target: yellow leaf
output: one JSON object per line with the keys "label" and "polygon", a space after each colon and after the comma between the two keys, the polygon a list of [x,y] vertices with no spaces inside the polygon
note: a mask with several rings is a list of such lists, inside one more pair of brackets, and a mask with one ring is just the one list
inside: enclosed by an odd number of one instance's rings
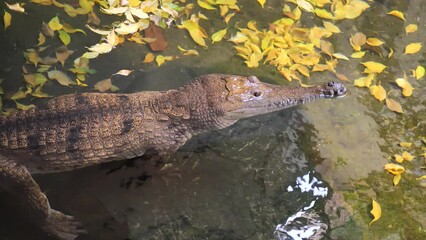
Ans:
{"label": "yellow leaf", "polygon": [[370,90],[370,94],[374,96],[377,100],[382,101],[386,98],[386,90],[380,85],[374,85],[369,87]]}
{"label": "yellow leaf", "polygon": [[112,50],[112,46],[110,44],[106,43],[102,43],[94,45],[90,47],[87,48],[90,50],[90,51],[99,53],[100,54],[104,54],[110,52]]}
{"label": "yellow leaf", "polygon": [[334,33],[339,33],[341,32],[339,28],[337,26],[330,22],[326,21],[324,21],[323,24],[325,28],[326,29],[331,32]]}
{"label": "yellow leaf", "polygon": [[214,10],[217,9],[208,2],[210,1],[199,0],[197,0],[197,4],[202,8],[209,10]]}
{"label": "yellow leaf", "polygon": [[389,110],[399,113],[403,113],[402,106],[396,101],[392,99],[388,98],[386,98],[386,106],[387,106]]}
{"label": "yellow leaf", "polygon": [[227,15],[226,15],[224,19],[225,23],[227,23],[228,24],[230,20],[235,14],[236,13],[231,13]]}
{"label": "yellow leaf", "polygon": [[139,24],[137,23],[127,23],[121,22],[123,23],[120,23],[119,27],[115,29],[115,32],[121,35],[133,34],[139,30]]}
{"label": "yellow leaf", "polygon": [[112,75],[118,75],[127,76],[133,72],[135,70],[122,69]]}
{"label": "yellow leaf", "polygon": [[384,44],[384,42],[376,38],[367,38],[366,43],[371,46],[379,46],[383,44]]}
{"label": "yellow leaf", "polygon": [[415,179],[419,180],[426,179],[426,175],[424,175],[418,178]]}
{"label": "yellow leaf", "polygon": [[93,59],[99,56],[99,53],[95,52],[87,52],[85,53],[80,57],[88,59]]}
{"label": "yellow leaf", "polygon": [[25,13],[25,9],[22,7],[20,3],[11,4],[11,5],[6,2],[5,3],[9,9],[20,13]]}
{"label": "yellow leaf", "polygon": [[150,63],[154,61],[155,57],[156,56],[152,53],[150,52],[148,53],[147,53],[143,61],[145,63]]}
{"label": "yellow leaf", "polygon": [[313,8],[312,4],[305,0],[296,0],[296,4],[303,10],[307,12],[313,12],[314,10],[314,6]]}
{"label": "yellow leaf", "polygon": [[409,148],[413,145],[412,144],[411,142],[401,142],[398,144],[402,147],[406,147]]}
{"label": "yellow leaf", "polygon": [[260,4],[263,9],[264,7],[264,3],[265,5],[266,0],[257,0],[259,4]]}
{"label": "yellow leaf", "polygon": [[186,29],[189,33],[192,39],[198,44],[202,46],[206,46],[204,39],[205,38],[207,38],[207,36],[204,29],[198,25],[198,23],[190,19],[191,20],[186,20],[182,22],[182,25],[180,25],[177,27]]}
{"label": "yellow leaf", "polygon": [[14,103],[16,103],[16,107],[21,110],[28,110],[35,107],[35,105],[33,104],[27,105],[21,104],[17,102]]}
{"label": "yellow leaf", "polygon": [[155,60],[156,60],[158,66],[160,66],[167,61],[170,61],[174,59],[172,58],[174,57],[170,56],[157,55]]}
{"label": "yellow leaf", "polygon": [[394,175],[400,174],[404,172],[405,172],[405,168],[403,166],[392,163],[388,163],[390,164],[385,164],[385,170],[386,170],[390,173]]}
{"label": "yellow leaf", "polygon": [[53,70],[48,72],[47,71],[48,76],[50,79],[58,81],[58,83],[64,86],[75,85],[76,85],[76,82],[72,81],[69,76],[65,73],[61,71],[57,70]]}
{"label": "yellow leaf", "polygon": [[422,66],[417,66],[417,67],[415,71],[415,76],[417,80],[418,80],[423,77],[424,77],[425,73],[425,68]]}
{"label": "yellow leaf", "polygon": [[400,183],[401,178],[401,174],[398,174],[394,176],[393,181],[394,186],[398,185],[399,181]]}
{"label": "yellow leaf", "polygon": [[68,45],[69,44],[71,40],[70,35],[66,32],[62,30],[60,30],[58,31],[60,40],[62,41],[64,45]]}
{"label": "yellow leaf", "polygon": [[116,8],[108,8],[110,9],[101,8],[102,11],[108,14],[112,15],[116,15],[125,13],[128,9],[128,7],[118,7]]}
{"label": "yellow leaf", "polygon": [[356,52],[352,54],[351,55],[352,58],[362,58],[364,56],[366,52],[364,51],[358,51],[360,52]]}
{"label": "yellow leaf", "polygon": [[39,35],[38,39],[38,43],[37,46],[40,46],[44,44],[46,40],[45,36],[40,32]]}
{"label": "yellow leaf", "polygon": [[182,54],[186,56],[192,55],[197,56],[199,55],[198,51],[197,51],[193,49],[190,49],[188,50]]}
{"label": "yellow leaf", "polygon": [[334,53],[332,54],[335,58],[340,59],[350,61],[348,57],[341,53]]}
{"label": "yellow leaf", "polygon": [[407,97],[411,96],[414,89],[408,81],[404,78],[397,78],[396,81],[397,85],[403,89],[402,92],[403,96]]}
{"label": "yellow leaf", "polygon": [[391,47],[390,50],[390,51],[388,55],[388,59],[390,59],[393,55],[394,51]]}
{"label": "yellow leaf", "polygon": [[371,225],[371,224],[379,219],[380,219],[381,215],[381,207],[379,203],[373,199],[372,200],[372,210],[370,212],[373,216],[374,217],[372,221],[371,221],[369,225]]}
{"label": "yellow leaf", "polygon": [[4,29],[7,29],[11,24],[12,17],[11,14],[6,11],[4,11]]}
{"label": "yellow leaf", "polygon": [[60,62],[64,67],[65,62],[68,58],[71,53],[73,53],[71,50],[70,52],[66,46],[61,46],[63,47],[56,48],[55,53],[57,61]]}
{"label": "yellow leaf", "polygon": [[386,67],[386,66],[380,63],[375,62],[371,61],[366,62],[362,63],[366,68],[364,71],[364,73],[381,73]]}
{"label": "yellow leaf", "polygon": [[405,21],[406,21],[406,20],[403,13],[399,11],[395,10],[394,10],[392,11],[391,11],[386,14],[391,15],[392,15]]}
{"label": "yellow leaf", "polygon": [[404,54],[414,54],[418,52],[422,47],[422,43],[418,42],[420,43],[412,43],[408,44],[405,48],[405,50]]}
{"label": "yellow leaf", "polygon": [[313,12],[319,17],[322,18],[326,19],[330,19],[333,20],[334,18],[333,14],[324,9],[315,8]]}
{"label": "yellow leaf", "polygon": [[63,26],[60,22],[58,17],[57,16],[53,18],[49,21],[48,25],[50,28],[51,29],[55,31],[60,30],[64,27]]}
{"label": "yellow leaf", "polygon": [[406,33],[406,34],[416,32],[418,30],[418,26],[415,24],[410,24],[408,25],[407,25],[405,29]]}
{"label": "yellow leaf", "polygon": [[399,163],[402,163],[404,160],[401,155],[397,154],[395,154],[394,157],[395,161]]}
{"label": "yellow leaf", "polygon": [[211,39],[212,39],[212,43],[213,43],[221,41],[227,32],[227,28],[220,30],[212,34]]}
{"label": "yellow leaf", "polygon": [[406,161],[412,161],[414,158],[414,156],[413,156],[409,153],[406,151],[405,150],[402,154],[402,158]]}

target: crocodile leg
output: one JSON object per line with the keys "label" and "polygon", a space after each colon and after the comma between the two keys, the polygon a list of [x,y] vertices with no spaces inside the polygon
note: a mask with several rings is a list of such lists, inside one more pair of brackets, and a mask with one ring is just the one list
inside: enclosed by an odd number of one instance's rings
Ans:
{"label": "crocodile leg", "polygon": [[0,155],[0,177],[1,187],[18,199],[31,221],[38,225],[49,234],[61,240],[73,240],[80,234],[87,232],[79,228],[80,224],[72,216],[68,216],[58,211],[51,209],[47,198],[41,191],[40,187],[34,180],[28,171],[25,167],[14,162],[8,160],[4,157]]}

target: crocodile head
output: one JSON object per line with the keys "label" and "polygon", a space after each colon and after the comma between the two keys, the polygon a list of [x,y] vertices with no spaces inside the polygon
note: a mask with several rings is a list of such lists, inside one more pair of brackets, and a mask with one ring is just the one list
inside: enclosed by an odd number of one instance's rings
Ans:
{"label": "crocodile head", "polygon": [[345,96],[347,91],[343,84],[332,81],[323,84],[307,87],[291,87],[275,85],[264,83],[254,76],[246,77],[231,75],[212,74],[203,76],[200,79],[203,83],[207,98],[208,105],[215,108],[215,112],[221,113],[221,118],[228,123],[223,125],[229,125],[239,119],[280,110],[293,106],[324,98],[336,98]]}

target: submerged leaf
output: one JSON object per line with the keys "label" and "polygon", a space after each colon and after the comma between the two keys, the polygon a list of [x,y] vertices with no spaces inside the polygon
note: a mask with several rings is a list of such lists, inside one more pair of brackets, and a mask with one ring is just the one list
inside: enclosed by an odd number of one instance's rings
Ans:
{"label": "submerged leaf", "polygon": [[48,76],[50,79],[58,81],[58,83],[64,86],[75,85],[76,83],[70,79],[70,77],[65,73],[61,71],[57,70],[54,70],[47,72]]}
{"label": "submerged leaf", "polygon": [[6,11],[4,11],[4,29],[7,29],[11,24],[12,17],[11,14]]}
{"label": "submerged leaf", "polygon": [[104,92],[111,89],[112,84],[111,79],[104,79],[106,80],[102,80],[96,83],[94,86],[95,89],[101,92]]}
{"label": "submerged leaf", "polygon": [[371,224],[379,219],[380,219],[381,215],[381,207],[379,203],[373,199],[372,200],[372,210],[370,212],[373,216],[374,217],[372,221],[371,221],[369,225],[371,225]]}
{"label": "submerged leaf", "polygon": [[396,101],[392,99],[388,98],[386,98],[386,105],[389,110],[399,113],[403,113],[402,106]]}
{"label": "submerged leaf", "polygon": [[406,33],[406,34],[416,32],[418,30],[418,26],[415,24],[410,24],[408,25],[407,25],[405,29]]}

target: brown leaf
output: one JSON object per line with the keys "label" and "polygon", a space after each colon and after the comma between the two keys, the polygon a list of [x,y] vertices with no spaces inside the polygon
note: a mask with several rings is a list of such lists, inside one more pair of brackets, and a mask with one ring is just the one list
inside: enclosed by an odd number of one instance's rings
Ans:
{"label": "brown leaf", "polygon": [[54,36],[54,32],[49,26],[49,25],[44,22],[42,24],[42,29],[41,29],[43,34],[48,37],[52,37]]}
{"label": "brown leaf", "polygon": [[150,26],[144,30],[145,37],[148,38],[155,38],[156,40],[152,42],[149,43],[149,45],[152,51],[162,51],[166,50],[167,46],[167,42],[163,34],[163,32],[161,28],[153,24],[150,24]]}
{"label": "brown leaf", "polygon": [[104,79],[106,80],[102,80],[96,83],[94,86],[95,89],[101,92],[104,92],[110,89],[111,89],[112,83],[111,84],[111,79]]}
{"label": "brown leaf", "polygon": [[389,110],[399,113],[403,113],[402,106],[396,101],[392,99],[388,98],[386,98],[386,106],[387,106]]}
{"label": "brown leaf", "polygon": [[65,62],[68,58],[73,52],[74,51],[69,51],[67,47],[65,46],[60,46],[62,47],[58,47],[55,52],[56,54],[56,58],[58,62],[60,62],[64,67]]}

